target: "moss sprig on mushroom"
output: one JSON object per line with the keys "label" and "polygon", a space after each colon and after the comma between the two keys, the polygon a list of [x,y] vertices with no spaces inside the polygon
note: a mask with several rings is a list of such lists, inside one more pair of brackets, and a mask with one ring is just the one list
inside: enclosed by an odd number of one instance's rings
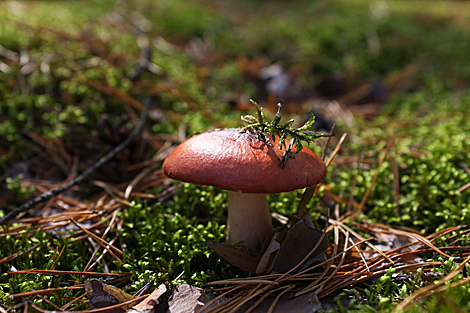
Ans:
{"label": "moss sprig on mushroom", "polygon": [[[251,115],[246,115],[241,117],[242,121],[248,124],[239,130],[242,133],[248,132],[254,135],[260,140],[264,142],[268,142],[267,133],[275,142],[275,136],[279,136],[279,149],[286,149],[279,164],[280,167],[284,168],[289,158],[294,158],[295,154],[298,154],[303,148],[302,142],[310,143],[325,136],[325,134],[308,131],[315,121],[315,116],[311,113],[308,121],[301,128],[293,128],[294,119],[291,119],[284,124],[280,124],[281,116],[280,112],[282,105],[278,102],[278,109],[274,119],[270,122],[265,122],[264,115],[259,105],[254,100],[250,99],[250,102],[256,107],[258,118]],[[289,145],[287,148],[285,140],[287,138],[291,138]],[[292,148],[295,143],[296,147],[296,151],[292,153]]]}

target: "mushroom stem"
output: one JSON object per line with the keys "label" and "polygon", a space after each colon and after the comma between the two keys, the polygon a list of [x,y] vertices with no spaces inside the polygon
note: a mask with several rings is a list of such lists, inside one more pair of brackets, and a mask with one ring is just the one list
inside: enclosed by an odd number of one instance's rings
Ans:
{"label": "mushroom stem", "polygon": [[243,241],[243,244],[250,248],[260,248],[272,229],[271,216],[267,199],[265,194],[254,194],[230,191],[228,191],[228,227],[229,231],[228,236],[228,242],[233,243]]}

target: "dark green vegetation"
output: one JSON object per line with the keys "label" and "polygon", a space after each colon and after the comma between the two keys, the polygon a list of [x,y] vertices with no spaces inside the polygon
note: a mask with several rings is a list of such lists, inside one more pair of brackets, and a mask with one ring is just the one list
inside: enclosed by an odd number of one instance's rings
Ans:
{"label": "dark green vegetation", "polygon": [[[264,113],[272,118],[277,110],[267,96],[266,83],[259,76],[259,69],[278,62],[291,78],[291,86],[278,97],[283,103],[283,124],[295,115],[300,125],[306,120],[315,100],[336,99],[342,104],[331,148],[343,132],[350,134],[330,170],[322,188],[349,200],[351,191],[359,204],[370,187],[378,169],[379,173],[358,220],[407,227],[427,235],[454,225],[470,225],[470,189],[450,197],[470,179],[470,107],[470,68],[468,46],[470,39],[470,5],[464,2],[357,1],[299,2],[213,1],[60,2],[1,2],[0,7],[0,209],[0,216],[24,202],[33,193],[37,195],[89,166],[124,139],[138,120],[144,99],[151,94],[155,98],[144,137],[135,140],[125,152],[97,172],[94,177],[65,195],[100,211],[104,209],[98,198],[105,194],[92,180],[103,181],[123,192],[140,171],[129,167],[157,156],[154,171],[161,167],[160,157],[168,146],[195,132],[222,127],[243,126],[239,116],[245,115],[249,96],[266,107]],[[224,234],[226,194],[213,188],[185,185],[168,194],[162,202],[132,196],[130,205],[123,205],[116,217],[123,223],[112,229],[109,238],[117,238],[114,245],[125,251],[121,263],[107,255],[93,271],[130,272],[132,277],[121,284],[134,292],[151,279],[161,282],[174,280],[200,285],[209,280],[234,277],[243,274],[207,249],[206,240],[223,241]],[[8,298],[10,294],[83,283],[82,275],[61,275],[5,274],[11,270],[50,269],[68,271],[83,271],[95,250],[87,240],[78,240],[65,227],[55,231],[39,229],[29,222],[29,227],[12,234],[8,230],[23,224],[3,226],[0,240],[0,304],[10,306],[19,302],[21,298]],[[390,310],[420,285],[420,273],[412,273],[410,280],[396,281],[390,272],[373,285],[361,287],[363,292],[348,290],[343,295],[353,297],[356,312]],[[411,311],[457,312],[469,310],[470,284],[462,284],[429,299],[426,306],[416,307]],[[295,211],[299,200],[291,193],[270,196],[271,210],[287,216]],[[168,182],[142,184],[142,193],[159,195],[171,189]],[[58,295],[76,297],[83,290],[60,290],[49,300],[60,306],[70,301]],[[326,213],[326,205],[319,202],[321,194],[310,202],[314,218]],[[436,270],[447,274],[462,260],[442,261]],[[151,53],[148,70],[140,71],[138,65],[145,53]],[[9,261],[4,258],[33,247],[32,251]],[[321,139],[311,147],[320,154],[326,140]],[[379,160],[385,156],[388,143],[393,144],[383,164],[378,168]],[[63,210],[55,200],[46,210]],[[39,306],[51,309],[42,299],[32,297]],[[375,87],[364,93],[356,92],[368,84]],[[340,214],[347,214],[347,204],[340,204]],[[357,114],[352,122],[347,120],[349,110]],[[399,193],[394,190],[395,180],[399,178]],[[355,164],[361,151],[362,161],[358,168]],[[322,228],[323,219],[315,222]],[[460,245],[469,245],[467,238]]]}
{"label": "dark green vegetation", "polygon": [[[257,113],[257,117],[250,115],[243,116],[242,119],[246,124],[240,131],[254,134],[258,139],[264,142],[268,141],[268,137],[269,135],[274,142],[276,136],[280,137],[278,149],[286,149],[278,166],[285,167],[286,164],[289,158],[294,158],[303,148],[302,140],[307,144],[310,144],[317,139],[323,138],[325,135],[321,133],[317,133],[310,131],[315,121],[315,116],[311,113],[308,121],[304,125],[297,129],[291,127],[296,120],[292,119],[283,124],[280,124],[281,118],[281,109],[282,105],[278,103],[278,108],[274,118],[271,122],[266,122],[261,107],[253,100],[249,101],[256,107]],[[285,141],[288,137],[291,139],[289,146]],[[295,152],[292,151],[294,143],[296,146]]]}

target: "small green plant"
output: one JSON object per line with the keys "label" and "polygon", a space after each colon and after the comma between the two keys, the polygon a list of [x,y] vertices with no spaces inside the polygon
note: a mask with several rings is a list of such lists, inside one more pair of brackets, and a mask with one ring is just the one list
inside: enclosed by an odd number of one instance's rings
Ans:
{"label": "small green plant", "polygon": [[223,277],[233,277],[233,269],[207,246],[207,241],[223,241],[225,237],[224,233],[225,227],[219,225],[217,220],[210,221],[205,224],[196,223],[196,217],[189,218],[173,210],[173,208],[167,209],[160,203],[156,204],[153,208],[134,202],[132,206],[120,215],[126,222],[120,232],[123,242],[127,246],[138,245],[140,249],[133,249],[131,253],[123,257],[124,264],[120,265],[124,270],[132,272],[133,289],[137,290],[151,279],[155,280],[159,283],[166,281],[172,281],[179,276],[178,282],[184,282],[200,286],[210,278]]}
{"label": "small green plant", "polygon": [[[250,99],[251,103],[256,107],[258,118],[251,115],[242,116],[241,118],[247,125],[242,128],[239,132],[248,132],[253,134],[260,140],[265,142],[269,139],[265,135],[268,134],[274,142],[275,140],[275,136],[279,136],[279,149],[285,148],[285,151],[278,166],[284,167],[287,162],[288,158],[292,157],[303,149],[302,141],[310,143],[317,139],[324,137],[324,134],[315,133],[307,130],[312,126],[315,121],[315,116],[311,113],[309,119],[301,128],[293,128],[294,119],[291,119],[284,124],[280,124],[281,116],[280,112],[282,105],[278,102],[278,109],[273,121],[269,122],[265,121],[263,112],[256,101]],[[288,147],[284,140],[289,137],[292,139]],[[293,146],[295,142],[296,148],[295,154],[291,151]]]}

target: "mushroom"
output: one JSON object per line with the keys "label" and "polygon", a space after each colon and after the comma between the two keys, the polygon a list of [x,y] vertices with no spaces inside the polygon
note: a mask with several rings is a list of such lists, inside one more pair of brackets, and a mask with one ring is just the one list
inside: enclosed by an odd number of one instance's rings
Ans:
{"label": "mushroom", "polygon": [[[203,133],[188,139],[179,145],[164,161],[163,170],[166,176],[173,179],[200,185],[208,185],[228,191],[228,242],[233,243],[242,241],[247,247],[254,248],[261,246],[272,229],[271,216],[266,195],[292,191],[312,186],[322,181],[326,175],[326,166],[319,156],[307,148],[303,148],[295,157],[289,160],[284,168],[278,166],[284,151],[278,148],[279,137],[274,143],[270,137],[267,141],[261,141],[253,134],[246,132],[242,133],[237,129],[227,129]],[[287,147],[290,141],[286,140]]]}

